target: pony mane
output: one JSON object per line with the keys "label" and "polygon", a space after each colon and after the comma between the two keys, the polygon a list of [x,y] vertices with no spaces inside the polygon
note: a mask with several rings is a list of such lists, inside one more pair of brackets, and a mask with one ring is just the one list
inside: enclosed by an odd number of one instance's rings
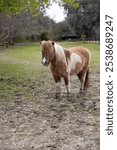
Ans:
{"label": "pony mane", "polygon": [[61,61],[65,63],[66,64],[67,64],[66,60],[66,56],[63,48],[62,49],[62,45],[61,47],[60,45],[55,43],[54,45],[55,51],[56,60],[57,62],[61,62]]}
{"label": "pony mane", "polygon": [[50,49],[51,47],[50,41],[42,41],[42,43],[41,43],[43,48],[46,49]]}

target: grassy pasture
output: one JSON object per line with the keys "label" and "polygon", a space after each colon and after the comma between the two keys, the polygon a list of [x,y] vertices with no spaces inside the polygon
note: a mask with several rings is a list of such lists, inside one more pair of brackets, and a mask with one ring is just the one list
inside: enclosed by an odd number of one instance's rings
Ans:
{"label": "grassy pasture", "polygon": [[[33,99],[35,95],[33,94],[41,92],[42,88],[42,87],[46,85],[44,78],[45,78],[47,74],[49,69],[46,69],[48,68],[42,66],[41,61],[41,51],[40,47],[38,43],[32,43],[31,45],[25,46],[16,46],[8,48],[9,49],[0,50],[0,102],[6,102],[11,100],[15,100],[20,97],[24,98],[25,99]],[[75,46],[81,45],[88,48],[90,51],[92,56],[91,65],[92,68],[95,69],[100,66],[99,65],[99,44],[88,44],[76,42],[60,42],[60,43],[63,47],[68,48]]]}

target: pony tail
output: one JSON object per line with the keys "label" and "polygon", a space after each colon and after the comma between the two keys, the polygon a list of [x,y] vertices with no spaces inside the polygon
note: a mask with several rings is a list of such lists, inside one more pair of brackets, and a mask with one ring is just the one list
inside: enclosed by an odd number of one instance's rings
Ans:
{"label": "pony tail", "polygon": [[88,90],[87,89],[89,85],[89,67],[88,70],[87,70],[85,79],[84,86],[84,90]]}

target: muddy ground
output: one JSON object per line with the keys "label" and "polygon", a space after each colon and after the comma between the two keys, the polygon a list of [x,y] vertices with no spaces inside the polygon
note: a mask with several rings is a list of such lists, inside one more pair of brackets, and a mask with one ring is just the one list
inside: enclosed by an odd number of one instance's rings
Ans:
{"label": "muddy ground", "polygon": [[[65,89],[62,84],[62,94],[60,99],[54,99],[54,90],[53,81],[51,75],[49,75],[42,80],[45,84],[43,89],[39,87],[43,84],[40,78],[38,82],[38,92],[36,91],[32,100],[25,99],[19,94],[16,95],[16,99],[17,100],[3,103],[0,106],[0,150],[99,150],[100,141],[99,136],[99,70],[92,70],[90,77],[90,86],[86,95],[84,96],[77,94],[79,90],[79,80],[75,77],[71,77],[72,94],[67,98],[65,94]],[[34,88],[29,92],[34,92]]]}

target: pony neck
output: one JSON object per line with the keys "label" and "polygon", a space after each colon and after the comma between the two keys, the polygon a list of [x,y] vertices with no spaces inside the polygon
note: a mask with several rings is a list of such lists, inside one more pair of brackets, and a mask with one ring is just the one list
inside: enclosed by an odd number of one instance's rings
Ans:
{"label": "pony neck", "polygon": [[63,50],[62,46],[60,46],[60,45],[55,43],[54,47],[55,53],[55,58],[53,60],[55,64],[55,60],[57,64],[58,63],[62,62],[66,64],[66,57],[64,52],[64,48]]}

